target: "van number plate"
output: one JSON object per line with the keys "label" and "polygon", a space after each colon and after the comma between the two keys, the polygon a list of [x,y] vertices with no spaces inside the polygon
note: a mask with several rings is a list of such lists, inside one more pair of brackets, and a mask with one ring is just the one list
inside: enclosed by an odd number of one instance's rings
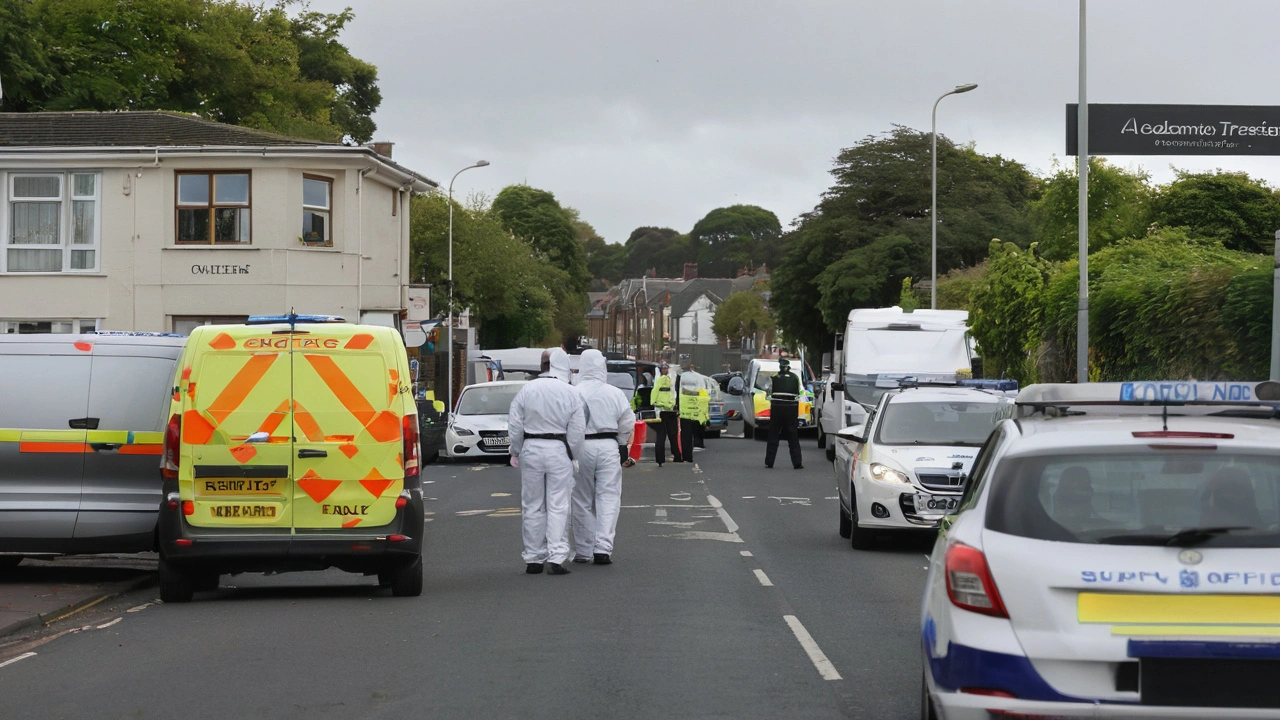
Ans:
{"label": "van number plate", "polygon": [[210,507],[211,517],[221,519],[271,519],[276,517],[278,507],[274,505],[259,505],[238,504],[234,505],[218,505]]}
{"label": "van number plate", "polygon": [[247,479],[202,479],[196,481],[201,495],[245,495],[268,494],[280,494],[279,484],[282,482],[278,479]]}
{"label": "van number plate", "polygon": [[913,504],[916,512],[922,514],[950,514],[956,512],[959,506],[960,498],[956,496],[942,496],[926,494],[914,494],[913,499]]}

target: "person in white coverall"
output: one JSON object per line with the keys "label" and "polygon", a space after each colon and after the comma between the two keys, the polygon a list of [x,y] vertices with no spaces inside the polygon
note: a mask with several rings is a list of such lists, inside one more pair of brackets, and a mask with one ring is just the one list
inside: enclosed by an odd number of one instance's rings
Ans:
{"label": "person in white coverall", "polygon": [[583,401],[586,421],[585,441],[572,499],[575,563],[610,564],[621,500],[621,466],[628,458],[627,449],[635,424],[635,415],[624,392],[607,383],[607,361],[599,350],[589,349],[582,352],[575,386]]}
{"label": "person in white coverall", "polygon": [[528,574],[542,573],[545,565],[550,574],[561,575],[570,572],[563,566],[569,555],[568,537],[571,497],[574,488],[575,458],[581,457],[584,440],[584,409],[577,390],[570,385],[571,370],[568,355],[558,347],[543,354],[543,375],[522,387],[513,400],[507,417],[512,464],[520,468],[522,487],[522,505],[523,557]]}

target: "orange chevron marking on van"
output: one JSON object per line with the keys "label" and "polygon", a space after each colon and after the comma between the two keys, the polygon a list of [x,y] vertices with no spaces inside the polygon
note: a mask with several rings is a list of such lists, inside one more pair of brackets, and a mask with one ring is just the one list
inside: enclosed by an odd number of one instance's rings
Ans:
{"label": "orange chevron marking on van", "polygon": [[215,429],[213,425],[207,421],[201,413],[195,410],[188,410],[183,414],[182,431],[182,441],[189,444],[198,445],[207,445],[214,433]]}
{"label": "orange chevron marking on van", "polygon": [[243,464],[254,458],[258,452],[252,445],[242,444],[229,449],[231,454],[239,463]]}
{"label": "orange chevron marking on van", "polygon": [[315,503],[321,503],[326,499],[340,486],[342,481],[322,479],[312,469],[294,483],[305,492]]}
{"label": "orange chevron marking on van", "polygon": [[347,529],[353,528],[362,522],[364,520],[361,518],[354,518],[348,521],[347,521],[342,524],[342,528]]}
{"label": "orange chevron marking on van", "polygon": [[345,344],[344,349],[361,350],[368,348],[373,343],[374,339],[373,335],[369,334],[357,334],[352,336],[350,340]]}
{"label": "orange chevron marking on van", "polygon": [[339,367],[331,356],[307,354],[304,356],[338,400],[363,426],[368,426],[375,418],[375,410],[359,390]]}
{"label": "orange chevron marking on van", "polygon": [[236,347],[236,343],[234,339],[230,337],[227,333],[223,332],[218,334],[208,345],[215,350],[229,350]]}
{"label": "orange chevron marking on van", "polygon": [[215,422],[220,424],[238,408],[262,379],[279,356],[275,354],[253,355],[231,380],[208,408],[208,412]]}
{"label": "orange chevron marking on van", "polygon": [[302,431],[309,441],[314,442],[322,442],[325,437],[317,422],[314,418],[296,399],[293,403],[294,412],[293,416],[295,425]]}

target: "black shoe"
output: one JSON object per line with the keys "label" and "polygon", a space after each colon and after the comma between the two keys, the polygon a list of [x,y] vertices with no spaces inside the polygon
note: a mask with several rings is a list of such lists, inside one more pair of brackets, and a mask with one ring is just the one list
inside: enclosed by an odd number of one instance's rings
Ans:
{"label": "black shoe", "polygon": [[663,465],[663,463],[662,462],[658,462],[657,465],[658,467],[662,467]]}
{"label": "black shoe", "polygon": [[794,469],[800,470],[798,469],[803,469],[804,466],[802,465],[796,465],[795,464]]}
{"label": "black shoe", "polygon": [[547,572],[552,575],[565,575],[570,574],[571,571],[560,564],[548,562],[546,565]]}
{"label": "black shoe", "polygon": [[594,564],[599,565],[607,565],[613,563],[609,554],[601,553],[594,553]]}
{"label": "black shoe", "polygon": [[580,564],[585,564],[591,561],[583,556],[575,556],[572,561],[572,562]]}
{"label": "black shoe", "polygon": [[767,464],[764,466],[768,469],[772,469],[773,467],[773,465],[771,464]]}
{"label": "black shoe", "polygon": [[528,574],[540,574],[543,572],[544,568],[542,563],[527,563],[525,572]]}

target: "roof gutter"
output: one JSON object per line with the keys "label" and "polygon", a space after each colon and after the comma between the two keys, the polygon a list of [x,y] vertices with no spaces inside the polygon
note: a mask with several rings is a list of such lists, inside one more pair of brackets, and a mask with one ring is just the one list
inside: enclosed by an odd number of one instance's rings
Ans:
{"label": "roof gutter", "polygon": [[260,157],[324,159],[339,156],[352,156],[374,162],[377,174],[398,185],[408,185],[416,192],[425,192],[439,188],[439,184],[428,178],[383,157],[370,148],[359,146],[318,145],[313,146],[66,146],[62,147],[0,146],[0,156],[33,161],[85,161],[100,160],[104,156],[119,156],[126,159],[137,157],[158,162],[160,157],[182,158],[256,155]]}

